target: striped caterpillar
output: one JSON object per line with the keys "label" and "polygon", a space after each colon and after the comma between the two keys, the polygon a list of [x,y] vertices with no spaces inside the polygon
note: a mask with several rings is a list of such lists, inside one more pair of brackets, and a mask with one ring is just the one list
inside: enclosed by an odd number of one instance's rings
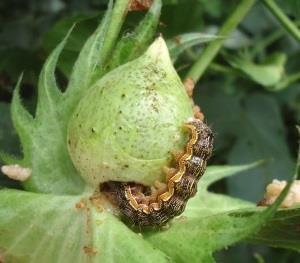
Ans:
{"label": "striped caterpillar", "polygon": [[147,187],[134,183],[111,182],[110,184],[114,189],[116,201],[122,214],[136,225],[140,227],[155,226],[161,226],[174,217],[182,213],[189,198],[195,195],[197,191],[197,183],[204,173],[206,167],[206,163],[212,153],[213,143],[213,135],[209,127],[200,120],[193,118],[183,125],[190,131],[190,137],[185,147],[185,152],[177,158],[176,168],[168,168],[166,172],[167,176],[167,184],[163,190],[159,193],[152,195],[144,191]]}

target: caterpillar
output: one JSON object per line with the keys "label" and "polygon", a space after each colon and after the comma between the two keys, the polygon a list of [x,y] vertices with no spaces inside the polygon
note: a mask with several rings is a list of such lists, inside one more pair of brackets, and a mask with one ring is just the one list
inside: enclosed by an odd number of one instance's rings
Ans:
{"label": "caterpillar", "polygon": [[190,137],[185,147],[185,151],[177,158],[176,168],[168,168],[166,172],[167,176],[166,185],[162,192],[153,196],[147,192],[147,188],[142,185],[134,183],[110,182],[114,190],[116,202],[123,216],[133,222],[133,224],[140,227],[157,226],[161,226],[171,219],[181,214],[184,210],[188,199],[195,195],[197,191],[197,183],[204,173],[206,168],[207,161],[211,155],[213,147],[213,135],[211,129],[199,119],[192,118],[185,123],[184,127],[188,129],[190,133]]}

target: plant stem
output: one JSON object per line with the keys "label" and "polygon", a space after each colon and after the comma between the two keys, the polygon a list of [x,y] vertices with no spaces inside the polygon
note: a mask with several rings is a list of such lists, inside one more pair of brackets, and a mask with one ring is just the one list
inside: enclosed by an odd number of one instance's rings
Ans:
{"label": "plant stem", "polygon": [[275,86],[275,90],[278,91],[286,88],[292,84],[300,79],[300,72],[296,73],[295,73],[288,76],[281,82],[277,85]]}
{"label": "plant stem", "polygon": [[280,27],[280,30],[278,30],[265,37],[260,41],[259,42],[255,42],[253,48],[250,53],[251,55],[251,57],[253,57],[270,45],[284,36],[284,32]]}
{"label": "plant stem", "polygon": [[229,34],[233,31],[242,20],[257,0],[242,0],[231,15],[225,22],[217,34],[225,38],[217,39],[210,43],[192,67],[188,73],[186,77],[191,77],[196,83],[200,79],[206,69],[217,54],[219,50]]}
{"label": "plant stem", "polygon": [[122,26],[128,10],[129,0],[117,0],[114,5],[112,13],[110,20],[108,29],[106,34],[105,41],[102,48],[102,54],[104,54],[103,60],[105,61],[109,58],[111,53],[119,34],[120,30]]}
{"label": "plant stem", "polygon": [[274,15],[285,29],[300,43],[300,31],[294,23],[287,17],[279,6],[272,0],[263,0],[264,5],[268,8],[270,12]]}
{"label": "plant stem", "polygon": [[239,75],[237,70],[233,69],[234,68],[229,67],[219,64],[215,63],[211,63],[209,66],[209,69],[214,70],[214,71],[230,75]]}

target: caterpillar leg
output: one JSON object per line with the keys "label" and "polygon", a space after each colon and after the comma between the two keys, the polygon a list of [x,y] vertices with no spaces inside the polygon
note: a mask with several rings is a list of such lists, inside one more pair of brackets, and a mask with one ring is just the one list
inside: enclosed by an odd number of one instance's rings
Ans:
{"label": "caterpillar leg", "polygon": [[[206,163],[212,152],[213,146],[213,134],[211,130],[200,118],[192,117],[182,126],[189,130],[189,139],[183,151],[177,150],[172,151],[176,168],[165,167],[163,168],[166,175],[166,183],[156,182],[152,185],[150,193],[148,187],[132,182],[127,183],[113,182],[117,202],[121,212],[127,220],[133,221],[135,226],[142,227],[161,226],[174,217],[182,213],[189,198],[195,195],[197,188],[197,182],[204,173],[206,167]],[[195,107],[197,113],[201,112],[199,107]]]}
{"label": "caterpillar leg", "polygon": [[152,195],[148,196],[150,202],[154,202],[156,201],[158,196],[163,193],[167,190],[167,186],[166,184],[161,182],[157,180],[154,182],[154,186],[151,186],[151,194]]}
{"label": "caterpillar leg", "polygon": [[175,174],[177,170],[176,168],[172,168],[165,166],[163,167],[163,171],[166,175],[166,181],[170,181],[168,180]]}

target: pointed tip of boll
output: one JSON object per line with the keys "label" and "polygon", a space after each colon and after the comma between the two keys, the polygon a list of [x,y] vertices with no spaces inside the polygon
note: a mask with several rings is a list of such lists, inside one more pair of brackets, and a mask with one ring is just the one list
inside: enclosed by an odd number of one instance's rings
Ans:
{"label": "pointed tip of boll", "polygon": [[167,46],[165,41],[162,36],[161,34],[160,36],[155,39],[155,41],[151,44],[146,53],[148,55],[149,55],[156,60],[158,60],[163,61],[163,62],[168,64],[172,64]]}

